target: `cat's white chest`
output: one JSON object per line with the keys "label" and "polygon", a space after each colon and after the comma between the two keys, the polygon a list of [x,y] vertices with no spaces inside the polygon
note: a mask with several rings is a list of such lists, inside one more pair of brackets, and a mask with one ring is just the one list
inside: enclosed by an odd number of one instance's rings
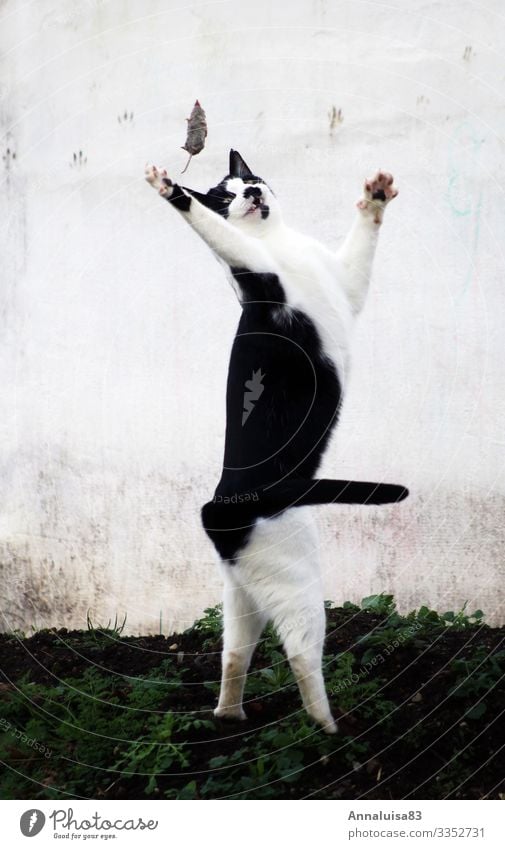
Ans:
{"label": "cat's white chest", "polygon": [[344,383],[347,371],[349,343],[353,321],[352,313],[348,299],[338,280],[338,263],[318,246],[312,240],[301,237],[295,241],[287,238],[283,244],[272,246],[272,252],[280,272],[280,282],[284,290],[287,303],[284,316],[279,310],[278,319],[280,324],[289,319],[289,309],[295,309],[304,313],[313,323],[321,340],[324,353],[336,367],[342,384]]}

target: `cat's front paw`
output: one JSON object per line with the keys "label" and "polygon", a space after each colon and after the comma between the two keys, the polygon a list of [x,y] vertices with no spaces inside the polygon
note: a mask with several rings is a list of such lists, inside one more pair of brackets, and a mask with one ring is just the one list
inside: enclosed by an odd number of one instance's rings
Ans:
{"label": "cat's front paw", "polygon": [[164,169],[159,169],[153,165],[151,166],[147,166],[145,170],[145,179],[152,187],[156,189],[161,196],[169,199],[173,192],[173,186],[172,182],[168,177],[167,171]]}
{"label": "cat's front paw", "polygon": [[358,208],[366,215],[373,217],[374,223],[379,224],[382,222],[385,206],[398,195],[398,190],[394,185],[394,179],[392,175],[387,172],[378,171],[372,178],[365,181],[364,188],[364,197],[357,204]]}

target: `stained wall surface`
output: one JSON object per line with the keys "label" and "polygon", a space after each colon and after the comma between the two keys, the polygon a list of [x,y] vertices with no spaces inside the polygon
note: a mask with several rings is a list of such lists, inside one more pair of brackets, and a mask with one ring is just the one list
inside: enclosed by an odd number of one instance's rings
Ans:
{"label": "stained wall surface", "polygon": [[324,465],[326,475],[397,481],[409,485],[412,497],[399,508],[323,508],[318,511],[327,598],[356,601],[373,592],[393,592],[404,611],[426,602],[440,610],[481,607],[493,622],[503,621],[505,354],[504,48],[505,21],[499,0],[478,7],[468,0],[410,0],[388,3],[335,0],[184,2],[177,0],[102,0],[24,3],[6,0],[0,4],[1,268],[0,550],[3,628],[85,625],[87,611],[98,624],[126,615],[128,632],[152,632],[186,626],[220,596],[220,576],[197,512],[213,491],[223,454],[225,370],[239,309],[219,264],[175,212],[159,200],[143,180],[144,163],[154,160],[177,175],[184,165],[185,118],[197,96],[207,111],[209,134],[206,150],[193,160],[184,180],[202,190],[226,174],[227,152],[233,146],[273,185],[290,223],[336,247],[350,225],[363,178],[381,166],[394,172],[401,194],[388,211],[377,254],[371,292],[354,340],[352,372],[340,426]]}

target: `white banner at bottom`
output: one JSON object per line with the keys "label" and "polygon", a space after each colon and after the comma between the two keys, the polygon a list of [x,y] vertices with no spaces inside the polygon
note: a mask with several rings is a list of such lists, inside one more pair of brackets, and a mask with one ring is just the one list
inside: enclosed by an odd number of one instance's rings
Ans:
{"label": "white banner at bottom", "polygon": [[337,801],[161,801],[128,800],[124,801],[5,801],[0,802],[3,845],[9,847],[42,847],[74,844],[119,847],[140,846],[144,849],[168,849],[172,846],[209,849],[273,849],[277,846],[287,846],[291,849],[306,849],[321,840],[327,847],[377,847],[421,849],[428,846],[473,849],[501,849],[505,846],[504,825],[504,804],[499,801]]}

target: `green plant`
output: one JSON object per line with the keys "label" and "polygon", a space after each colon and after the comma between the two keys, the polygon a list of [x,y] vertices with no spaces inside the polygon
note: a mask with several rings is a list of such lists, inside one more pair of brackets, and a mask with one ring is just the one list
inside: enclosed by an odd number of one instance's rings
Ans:
{"label": "green plant", "polygon": [[194,625],[185,632],[193,632],[202,633],[206,635],[211,634],[217,636],[221,634],[223,623],[222,605],[219,604],[214,607],[205,609],[204,612],[205,615],[199,619],[195,621]]}
{"label": "green plant", "polygon": [[426,626],[452,627],[458,629],[473,627],[482,625],[484,621],[484,613],[479,609],[470,614],[466,614],[467,602],[465,602],[461,609],[456,612],[450,611],[440,614],[424,605],[420,607],[418,611],[411,614],[409,618],[412,618]]}
{"label": "green plant", "polygon": [[484,617],[483,612],[479,609],[470,614],[466,614],[466,610],[468,602],[465,602],[462,608],[456,613],[450,611],[442,614],[441,618],[444,623],[455,628],[467,628],[482,624]]}
{"label": "green plant", "polygon": [[246,697],[263,695],[267,696],[294,684],[294,679],[285,655],[276,649],[272,649],[268,655],[268,661],[270,665],[257,670],[252,670],[248,676],[246,683]]}
{"label": "green plant", "polygon": [[278,651],[281,645],[280,639],[276,631],[273,626],[268,624],[262,636],[258,646],[258,651],[263,655],[268,656],[273,651]]}
{"label": "green plant", "polygon": [[[149,720],[145,730],[148,734],[148,739],[130,743],[113,766],[113,770],[118,770],[122,776],[136,776],[140,774],[148,779],[144,790],[148,795],[152,794],[158,786],[159,775],[176,768],[186,769],[190,763],[188,748],[184,743],[176,742],[172,739],[175,731],[188,730],[191,724],[187,717],[181,722],[173,713],[167,713],[160,717],[153,717]],[[202,720],[194,720],[195,728],[201,727]]]}
{"label": "green plant", "polygon": [[88,638],[95,646],[100,646],[109,641],[115,641],[120,638],[126,625],[127,618],[126,613],[122,621],[119,621],[116,614],[113,625],[110,618],[106,626],[100,624],[96,625],[92,622],[90,613],[88,610],[86,620],[87,620]]}
{"label": "green plant", "polygon": [[214,647],[221,639],[223,627],[223,618],[222,605],[218,603],[215,607],[204,609],[204,616],[197,620],[191,628],[187,629],[185,633],[195,632],[203,637],[202,650],[205,651],[216,648]]}
{"label": "green plant", "polygon": [[388,616],[395,613],[396,609],[393,595],[385,594],[382,593],[363,598],[361,604],[361,609],[379,614],[387,615]]}
{"label": "green plant", "polygon": [[486,703],[483,697],[489,693],[503,677],[503,667],[505,663],[505,651],[497,652],[490,654],[485,648],[479,647],[471,658],[456,659],[453,664],[453,669],[457,677],[456,681],[449,694],[461,699],[476,700],[465,714],[468,719],[479,719],[486,711]]}

